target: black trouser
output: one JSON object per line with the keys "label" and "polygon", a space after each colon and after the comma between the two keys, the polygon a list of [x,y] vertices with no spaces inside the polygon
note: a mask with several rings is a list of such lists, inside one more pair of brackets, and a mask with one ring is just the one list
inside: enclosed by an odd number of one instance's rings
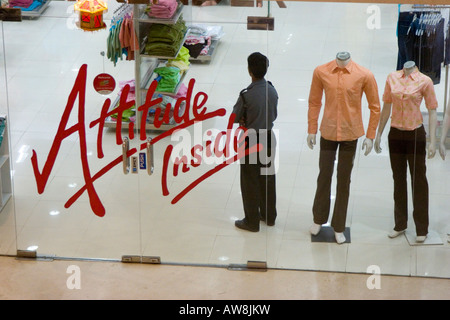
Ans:
{"label": "black trouser", "polygon": [[[256,154],[245,157],[244,161],[241,161],[240,170],[240,181],[243,204],[245,215],[245,220],[250,227],[259,228],[259,223],[262,216],[267,223],[274,223],[277,215],[276,206],[276,184],[275,165],[274,161],[270,162],[270,159],[275,159],[275,148],[276,142],[275,137],[271,130],[262,130],[261,134],[257,133],[257,142],[263,145],[263,149],[256,157]],[[246,139],[247,146],[249,146],[249,138]]]}
{"label": "black trouser", "polygon": [[331,225],[335,232],[344,232],[346,220],[350,188],[351,176],[357,144],[357,140],[349,141],[333,141],[327,140],[321,137],[320,142],[319,169],[320,171],[317,180],[317,187],[313,207],[313,211],[314,223],[319,224],[325,224],[328,220],[330,209],[331,186],[337,149],[339,148],[338,162],[337,167],[337,183],[335,203]]}
{"label": "black trouser", "polygon": [[411,177],[413,206],[413,217],[416,228],[416,232],[418,236],[423,236],[427,235],[429,222],[428,211],[429,193],[426,172],[426,135],[424,127],[422,126],[412,131],[404,131],[391,127],[388,138],[389,144],[390,161],[393,174],[394,186],[394,207],[395,231],[401,231],[407,228],[408,213],[407,180],[407,167],[409,164],[409,169]]}

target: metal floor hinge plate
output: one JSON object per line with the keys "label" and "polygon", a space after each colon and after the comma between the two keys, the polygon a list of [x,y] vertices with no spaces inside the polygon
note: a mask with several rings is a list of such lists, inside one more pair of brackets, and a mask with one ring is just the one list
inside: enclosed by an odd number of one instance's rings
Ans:
{"label": "metal floor hinge plate", "polygon": [[32,250],[17,250],[16,253],[16,259],[20,260],[24,260],[43,261],[53,261],[55,257],[51,256],[42,256],[38,255],[36,251]]}
{"label": "metal floor hinge plate", "polygon": [[161,260],[159,256],[148,256],[128,255],[123,255],[121,261],[124,263],[134,263],[153,264],[161,264]]}
{"label": "metal floor hinge plate", "polygon": [[248,261],[247,264],[230,264],[228,268],[228,270],[237,271],[256,271],[263,272],[267,271],[267,263],[264,261]]}

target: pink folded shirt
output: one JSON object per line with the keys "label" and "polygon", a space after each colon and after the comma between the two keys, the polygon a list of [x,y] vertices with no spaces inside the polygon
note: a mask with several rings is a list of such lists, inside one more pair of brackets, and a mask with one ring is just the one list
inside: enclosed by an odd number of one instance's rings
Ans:
{"label": "pink folded shirt", "polygon": [[172,17],[177,8],[178,5],[176,0],[161,0],[156,4],[151,4],[150,10],[147,14],[151,17],[164,18],[168,18]]}
{"label": "pink folded shirt", "polygon": [[28,8],[33,2],[33,0],[12,0],[9,2],[9,6],[12,7],[19,7]]}

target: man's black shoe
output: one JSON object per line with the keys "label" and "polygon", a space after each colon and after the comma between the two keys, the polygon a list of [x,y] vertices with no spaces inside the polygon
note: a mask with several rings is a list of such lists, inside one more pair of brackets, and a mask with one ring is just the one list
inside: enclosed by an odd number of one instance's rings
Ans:
{"label": "man's black shoe", "polygon": [[246,219],[241,219],[243,220],[239,220],[235,221],[235,226],[240,229],[246,230],[252,232],[258,232],[259,230],[259,226],[257,227],[250,227],[245,220]]}

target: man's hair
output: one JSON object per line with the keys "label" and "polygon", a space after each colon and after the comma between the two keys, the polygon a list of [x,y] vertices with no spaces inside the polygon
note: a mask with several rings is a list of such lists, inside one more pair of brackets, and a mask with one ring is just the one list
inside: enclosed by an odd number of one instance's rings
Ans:
{"label": "man's hair", "polygon": [[248,66],[249,70],[253,75],[254,77],[258,79],[262,79],[266,75],[267,69],[269,65],[269,61],[267,57],[262,54],[258,52],[255,52],[248,56]]}

